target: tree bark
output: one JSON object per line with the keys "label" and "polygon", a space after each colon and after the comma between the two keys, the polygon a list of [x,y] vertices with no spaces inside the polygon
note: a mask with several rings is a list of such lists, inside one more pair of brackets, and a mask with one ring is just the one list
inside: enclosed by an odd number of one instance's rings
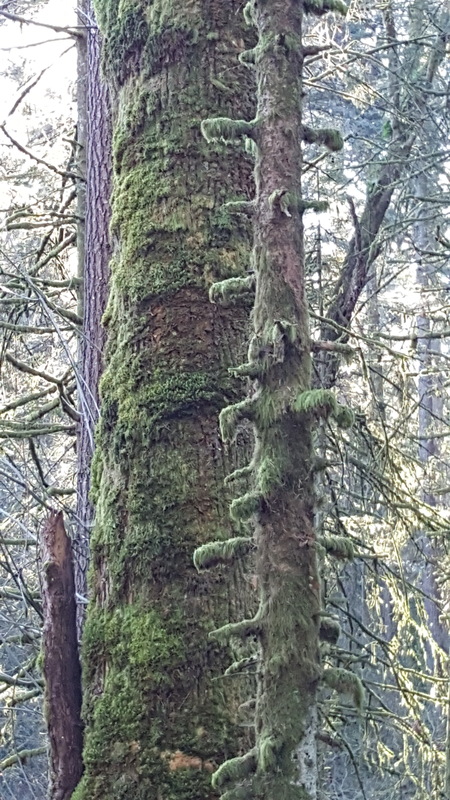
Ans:
{"label": "tree bark", "polygon": [[[92,541],[92,582],[84,636],[85,719],[86,723],[85,774],[74,796],[78,800],[206,799],[215,796],[209,778],[218,760],[236,752],[246,734],[233,722],[237,691],[222,675],[230,651],[207,638],[210,630],[243,605],[234,580],[220,574],[206,580],[198,576],[191,561],[194,547],[212,537],[226,537],[231,530],[223,481],[231,459],[220,442],[217,424],[218,409],[238,395],[238,383],[227,370],[240,350],[249,310],[241,308],[218,309],[207,300],[208,285],[217,277],[239,275],[246,269],[251,236],[245,219],[236,227],[221,206],[233,191],[251,192],[251,165],[238,149],[208,151],[200,133],[200,121],[211,113],[252,113],[252,76],[235,60],[243,39],[242,2],[199,3],[101,0],[95,7],[104,41],[103,65],[114,94],[114,178],[112,228],[115,245],[111,265],[111,291],[105,316],[108,339],[105,370],[101,383],[101,413],[93,471],[96,520]],[[214,600],[208,588],[218,587]]]}
{"label": "tree bark", "polygon": [[[258,45],[240,57],[255,66],[258,102],[256,119],[206,119],[202,127],[209,142],[250,138],[255,156],[256,195],[252,205],[254,225],[253,265],[255,272],[255,302],[253,312],[253,332],[248,351],[248,361],[234,369],[252,380],[251,396],[225,408],[220,414],[223,439],[233,439],[242,420],[252,424],[255,436],[255,451],[247,470],[252,476],[252,489],[232,500],[231,515],[243,524],[254,524],[253,544],[255,551],[259,607],[255,617],[221,627],[214,634],[218,640],[255,638],[259,644],[255,709],[255,745],[244,755],[227,761],[214,773],[213,783],[227,800],[275,800],[314,800],[317,792],[316,734],[317,730],[317,688],[322,675],[319,643],[321,598],[315,525],[313,430],[321,418],[346,416],[330,392],[311,389],[311,339],[305,287],[305,263],[302,214],[310,204],[302,199],[302,141],[326,143],[331,149],[339,150],[343,143],[337,131],[305,129],[302,119],[302,74],[304,51],[302,40],[303,8],[319,14],[331,9],[342,10],[340,2],[299,3],[294,0],[270,0],[250,3],[245,12],[258,31]],[[242,552],[241,545],[231,539],[225,547],[219,541],[197,551],[196,562],[224,558],[232,551],[237,560]],[[226,297],[229,284],[225,281],[213,288],[213,297]],[[237,482],[243,473],[239,470],[228,477]]]}
{"label": "tree bark", "polygon": [[52,512],[43,529],[41,542],[42,572],[42,592],[44,617],[43,636],[43,671],[45,683],[44,703],[50,747],[50,800],[69,800],[82,774],[81,672],[77,642],[75,593],[71,543],[64,526],[62,512]]}
{"label": "tree bark", "polygon": [[79,350],[78,394],[81,419],[78,431],[77,452],[77,531],[75,550],[77,559],[75,576],[77,593],[81,600],[79,607],[79,630],[83,619],[87,592],[86,583],[90,535],[93,523],[93,508],[90,499],[90,470],[94,444],[94,429],[98,420],[99,398],[99,382],[103,367],[105,332],[101,320],[106,305],[109,275],[110,241],[109,232],[111,179],[112,175],[111,142],[112,127],[109,90],[101,75],[100,64],[100,36],[90,0],[85,0],[80,21],[85,28],[88,66],[84,78],[87,83],[85,96],[86,108],[86,207],[83,288],[83,327]]}

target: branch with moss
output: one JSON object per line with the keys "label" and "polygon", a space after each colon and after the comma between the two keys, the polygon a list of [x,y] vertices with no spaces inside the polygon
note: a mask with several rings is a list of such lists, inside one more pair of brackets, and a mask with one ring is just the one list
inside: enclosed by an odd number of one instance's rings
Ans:
{"label": "branch with moss", "polygon": [[323,682],[331,689],[341,694],[350,694],[357,709],[362,710],[364,699],[364,687],[359,677],[354,673],[344,668],[331,667],[325,669],[323,673]]}
{"label": "branch with moss", "polygon": [[40,748],[24,749],[9,756],[0,761],[0,771],[4,770],[11,766],[18,764],[23,764],[31,758],[40,755],[42,755],[47,752],[47,747],[38,747]]}
{"label": "branch with moss", "polygon": [[249,275],[244,277],[235,277],[227,279],[223,281],[214,283],[211,287],[209,293],[209,298],[211,302],[220,304],[225,306],[229,304],[234,304],[239,302],[244,304],[253,303],[255,287],[255,280],[253,275]]}
{"label": "branch with moss", "polygon": [[207,142],[218,142],[233,143],[248,138],[253,138],[256,125],[256,120],[251,121],[237,120],[225,117],[215,117],[217,118],[206,119],[201,122],[201,131]]}
{"label": "branch with moss", "polygon": [[231,563],[236,560],[244,557],[249,553],[253,546],[253,540],[248,537],[234,537],[226,540],[211,542],[207,543],[196,549],[193,556],[194,564],[197,570],[209,569],[220,564]]}

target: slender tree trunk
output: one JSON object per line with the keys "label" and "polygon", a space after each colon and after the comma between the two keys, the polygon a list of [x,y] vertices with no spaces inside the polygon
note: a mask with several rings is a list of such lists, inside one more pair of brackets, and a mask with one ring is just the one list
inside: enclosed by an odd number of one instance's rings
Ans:
{"label": "slender tree trunk", "polygon": [[[439,426],[443,421],[442,378],[433,371],[434,355],[440,353],[440,339],[418,339],[417,352],[419,363],[419,378],[418,382],[419,404],[418,416],[419,458],[424,468],[424,485],[422,493],[422,501],[435,508],[438,504],[438,499],[431,489],[436,468],[440,455],[440,445],[433,435],[439,430]],[[431,541],[425,530],[417,536],[416,543],[424,560],[421,564],[420,585],[428,596],[423,601],[433,639],[444,652],[449,652],[449,638],[448,633],[440,618],[440,593],[436,579],[436,566],[442,557],[435,542]],[[432,324],[427,307],[429,294],[425,291],[431,287],[434,268],[429,265],[423,253],[430,249],[434,236],[434,231],[428,231],[426,222],[419,217],[425,213],[419,198],[417,206],[418,221],[414,227],[414,241],[418,255],[416,277],[421,294],[420,309],[416,319],[416,327],[418,335],[429,335],[432,330]],[[429,194],[429,183],[424,174],[415,182],[418,198],[425,197]],[[429,652],[430,666],[432,670],[434,660]]]}
{"label": "slender tree trunk", "polygon": [[[242,2],[199,3],[99,0],[96,9],[104,40],[103,65],[113,91],[114,124],[113,253],[111,264],[111,291],[105,316],[108,339],[105,370],[101,384],[101,413],[93,475],[97,518],[91,544],[92,583],[84,637],[85,774],[74,796],[79,800],[203,800],[214,796],[209,779],[217,762],[237,751],[244,735],[235,724],[236,685],[221,676],[230,651],[208,639],[208,632],[242,605],[234,580],[221,575],[208,580],[198,577],[191,560],[194,547],[212,537],[225,537],[231,532],[223,479],[231,464],[217,432],[218,409],[237,396],[239,385],[227,369],[240,351],[249,310],[231,307],[221,310],[207,302],[207,289],[213,279],[241,274],[247,267],[250,235],[245,219],[237,228],[220,206],[233,191],[252,192],[251,166],[238,149],[227,153],[222,145],[210,152],[200,134],[200,120],[212,113],[252,114],[252,77],[235,58],[243,45]],[[218,588],[213,600],[208,588]]]}
{"label": "slender tree trunk", "polygon": [[74,590],[74,579],[71,542],[65,530],[62,513],[52,512],[43,529],[41,541],[41,551],[43,578],[42,594],[44,616],[43,639],[43,671],[45,682],[45,707],[50,749],[50,800],[69,800],[82,774],[81,676],[81,671],[77,644],[76,613]]}
{"label": "slender tree trunk", "polygon": [[[75,545],[77,559],[76,580],[76,591],[81,598],[87,598],[86,578],[89,548],[89,539],[93,523],[93,508],[89,497],[90,485],[90,471],[94,440],[94,428],[98,418],[99,399],[98,386],[103,367],[105,333],[101,320],[106,304],[109,275],[110,244],[109,236],[111,175],[111,117],[109,92],[100,70],[100,36],[90,0],[85,0],[79,10],[80,22],[86,30],[87,68],[84,75],[86,89],[83,96],[87,112],[80,109],[80,115],[86,117],[86,200],[85,245],[83,249],[83,265],[84,319],[79,354],[78,390],[81,421],[78,432],[77,453],[77,533]],[[79,608],[79,627],[81,625],[85,604],[82,599]]]}
{"label": "slender tree trunk", "polygon": [[[253,380],[254,390],[250,397],[221,411],[221,427],[224,440],[234,438],[238,424],[247,419],[253,426],[257,445],[249,469],[253,478],[252,490],[233,499],[230,515],[242,523],[255,522],[253,542],[256,552],[256,570],[260,604],[255,617],[219,628],[214,635],[219,641],[237,637],[256,637],[259,643],[258,684],[255,706],[255,746],[244,755],[223,763],[212,779],[227,800],[245,798],[263,800],[313,800],[317,791],[316,735],[317,727],[316,693],[321,673],[319,642],[321,598],[315,529],[314,472],[312,433],[320,417],[345,415],[330,392],[311,389],[311,345],[304,272],[303,211],[314,205],[301,199],[302,141],[323,143],[335,150],[343,145],[336,131],[306,129],[302,123],[302,68],[305,49],[302,43],[303,7],[317,13],[343,6],[338,3],[299,3],[294,0],[268,0],[247,5],[247,18],[256,24],[258,45],[240,57],[256,67],[258,105],[256,118],[251,122],[222,118],[205,120],[203,129],[208,141],[250,139],[255,156],[256,195],[253,203],[240,205],[253,213],[254,229],[253,265],[255,270],[254,332],[249,346],[248,361],[235,369]],[[225,545],[216,542],[197,551],[196,562],[207,565],[213,551],[217,561],[232,552],[238,559],[243,544],[232,539]],[[225,298],[230,285],[226,281],[213,288],[213,299]],[[240,469],[228,478],[239,481],[243,473]]]}

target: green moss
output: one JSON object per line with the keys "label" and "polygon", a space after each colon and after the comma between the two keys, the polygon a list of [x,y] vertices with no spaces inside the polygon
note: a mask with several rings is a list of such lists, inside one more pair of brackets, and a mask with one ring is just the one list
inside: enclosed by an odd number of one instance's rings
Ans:
{"label": "green moss", "polygon": [[227,642],[231,639],[235,638],[240,639],[245,639],[249,637],[256,637],[260,635],[262,628],[259,616],[258,615],[251,619],[247,619],[237,622],[227,624],[211,632],[210,637],[222,642]]}
{"label": "green moss", "polygon": [[348,9],[347,5],[340,0],[303,0],[303,6],[306,13],[310,13],[316,16],[321,16],[330,11],[333,11],[345,16]]}
{"label": "green moss", "polygon": [[226,143],[239,141],[245,137],[251,138],[255,129],[256,121],[236,120],[224,117],[218,117],[203,120],[201,124],[201,130],[203,135],[208,142],[222,141]]}
{"label": "green moss", "polygon": [[250,275],[243,277],[235,277],[216,283],[211,286],[209,296],[211,302],[226,305],[232,304],[238,302],[243,302],[246,304],[253,302],[254,294],[254,277]]}
{"label": "green moss", "polygon": [[254,417],[254,402],[253,398],[247,398],[237,403],[226,407],[221,410],[219,417],[219,421],[221,436],[224,442],[232,441],[237,433],[237,429],[240,423],[245,420],[252,420]]}
{"label": "green moss", "polygon": [[254,4],[253,0],[249,0],[244,7],[243,12],[245,23],[249,26],[254,25]]}
{"label": "green moss", "polygon": [[194,564],[197,570],[205,569],[209,569],[214,566],[224,563],[230,563],[237,559],[242,558],[249,553],[253,546],[253,540],[248,537],[234,537],[221,541],[209,542],[196,549],[194,553]]}
{"label": "green moss", "polygon": [[337,404],[335,396],[331,390],[321,389],[312,389],[300,393],[297,397],[293,405],[294,410],[299,413],[306,414],[311,414],[320,417],[327,417],[336,410]]}
{"label": "green moss", "polygon": [[253,750],[243,756],[237,757],[229,760],[220,766],[213,776],[213,787],[217,789],[221,789],[231,782],[237,782],[241,781],[256,771],[257,764],[256,751]]}
{"label": "green moss", "polygon": [[321,129],[314,129],[304,126],[303,131],[303,140],[308,144],[319,144],[323,145],[333,152],[339,151],[343,148],[344,144],[343,138],[337,130],[325,128]]}
{"label": "green moss", "polygon": [[317,418],[327,418],[331,415],[342,429],[351,427],[354,421],[354,415],[350,408],[338,403],[334,394],[331,390],[321,389],[313,389],[299,394],[293,403],[293,407],[296,412],[303,414],[310,414]]}
{"label": "green moss", "polygon": [[280,748],[280,743],[272,736],[262,737],[259,743],[258,750],[258,768],[263,772],[270,772],[276,771],[278,756]]}
{"label": "green moss", "polygon": [[[148,706],[153,694],[170,685],[172,671],[183,663],[184,655],[183,641],[176,631],[177,621],[164,621],[156,610],[149,610],[138,603],[113,610],[92,609],[87,619],[84,637],[84,680],[94,693],[86,695],[84,712],[94,729],[86,741],[84,761],[87,772],[96,772],[99,764],[108,763],[108,775],[103,778],[100,771],[94,782],[96,797],[103,785],[116,787],[113,797],[125,797],[125,786],[121,789],[121,776],[127,774],[132,786],[138,776],[132,778],[134,759],[144,743],[147,750],[154,753],[152,765],[147,764],[147,769],[162,774],[163,768],[158,751],[161,731],[157,723],[150,724]],[[107,661],[108,672],[102,679],[97,673],[98,665]],[[95,696],[95,687],[100,679],[102,684],[101,696]]]}
{"label": "green moss", "polygon": [[354,557],[354,547],[352,541],[346,537],[334,535],[329,535],[320,537],[320,544],[325,550],[327,554],[340,560],[352,560]]}
{"label": "green moss", "polygon": [[271,493],[282,485],[285,472],[285,465],[283,457],[283,449],[279,447],[278,451],[273,450],[269,451],[266,449],[263,457],[262,457],[257,470],[257,482],[258,488],[264,498],[268,498]]}
{"label": "green moss", "polygon": [[100,26],[108,31],[108,35],[105,39],[106,44],[103,50],[103,65],[106,73],[120,82],[124,80],[130,69],[137,70],[139,65],[139,55],[147,40],[149,32],[144,10],[144,6],[141,0],[115,0],[111,3],[104,0],[96,0],[95,5],[96,12]]}
{"label": "green moss", "polygon": [[253,655],[234,662],[227,668],[224,674],[227,676],[231,675],[240,674],[247,671],[251,670],[255,670],[259,663],[259,659],[257,655]]}
{"label": "green moss", "polygon": [[253,459],[250,464],[241,468],[236,469],[226,477],[224,482],[226,486],[227,485],[232,482],[240,479],[249,477],[254,472],[255,466]]}
{"label": "green moss", "polygon": [[247,521],[260,510],[262,498],[261,494],[258,492],[250,491],[245,494],[233,500],[230,506],[230,515],[233,520],[237,522],[243,522]]}
{"label": "green moss", "polygon": [[346,669],[342,668],[326,668],[323,674],[323,681],[328,687],[341,694],[350,694],[357,709],[362,710],[364,699],[364,689],[361,681],[358,676]]}
{"label": "green moss", "polygon": [[326,642],[332,644],[336,644],[340,635],[341,631],[341,627],[337,619],[328,616],[321,618],[320,625],[319,633],[321,641]]}

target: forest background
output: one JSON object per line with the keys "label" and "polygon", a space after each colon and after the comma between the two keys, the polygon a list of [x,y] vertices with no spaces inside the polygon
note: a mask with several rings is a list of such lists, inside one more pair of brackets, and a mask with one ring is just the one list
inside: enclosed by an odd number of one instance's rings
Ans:
{"label": "forest background", "polygon": [[[326,623],[322,658],[331,679],[320,691],[316,734],[318,750],[316,793],[319,798],[441,798],[450,796],[448,633],[448,374],[449,202],[448,165],[448,7],[440,1],[351,2],[345,17],[335,14],[306,18],[306,42],[321,51],[308,55],[304,67],[304,112],[308,127],[340,130],[345,148],[326,151],[321,141],[304,144],[303,193],[319,205],[305,212],[305,259],[316,387],[333,391],[338,402],[352,411],[352,427],[342,430],[324,414],[317,431],[316,527],[319,540]],[[98,38],[92,8],[86,3],[68,20],[50,3],[7,2],[0,7],[2,58],[1,182],[0,319],[2,380],[0,417],[1,597],[1,797],[43,798],[48,790],[46,728],[42,715],[42,611],[38,542],[51,508],[62,510],[77,559],[77,599],[81,617],[89,596],[84,582],[86,550],[92,524],[87,478],[99,405],[97,383],[104,340],[99,321],[104,308],[109,250],[106,201],[110,167],[108,99],[94,60]],[[169,567],[151,575],[155,585],[171,584],[164,597],[174,618],[181,591],[191,593],[186,617],[175,621],[192,637],[192,620],[207,633],[255,603],[252,564],[197,575],[191,560],[195,547],[218,534],[241,536],[240,522],[229,522],[228,505],[234,494],[218,488],[227,472],[244,465],[251,435],[246,426],[225,450],[212,426],[221,408],[244,394],[246,382],[212,366],[208,384],[197,382],[217,340],[230,368],[239,362],[248,335],[249,305],[207,305],[207,291],[215,279],[251,277],[249,225],[245,214],[226,216],[223,202],[252,197],[252,156],[238,145],[206,144],[199,127],[205,116],[253,117],[252,70],[241,66],[239,100],[229,91],[229,77],[253,34],[239,21],[243,3],[233,4],[233,22],[205,13],[205,39],[215,58],[208,97],[191,118],[171,106],[147,111],[161,137],[171,113],[187,131],[176,144],[190,164],[202,164],[209,176],[198,184],[186,176],[186,163],[173,164],[170,133],[162,169],[175,173],[161,189],[156,166],[152,178],[160,193],[150,228],[165,248],[187,247],[178,263],[192,266],[187,285],[179,274],[137,271],[132,280],[121,263],[115,298],[124,290],[130,303],[145,305],[146,281],[152,281],[153,346],[176,325],[194,328],[194,338],[204,344],[191,351],[190,387],[158,367],[172,405],[163,409],[157,421],[186,453],[206,440],[216,449],[205,476],[206,495],[191,486],[175,512],[184,514],[184,540],[170,540]],[[177,627],[171,628],[172,644],[159,648],[159,666],[179,682],[194,681],[187,708],[197,732],[218,712],[209,741],[176,743],[182,719],[173,724],[168,759],[173,797],[218,796],[209,789],[211,772],[224,758],[244,752],[250,721],[237,708],[257,668],[251,644],[212,647],[193,677],[182,671]],[[138,647],[160,629],[146,606],[144,619],[130,599],[150,578],[136,566],[142,555],[139,537],[126,541],[117,563],[97,532],[94,568],[101,574],[103,560],[110,564],[106,594],[117,595],[99,650],[94,617],[86,642],[85,673],[89,688],[84,714],[89,727],[102,659],[119,673],[109,689],[121,702],[120,718],[137,713],[131,685],[146,695],[149,652],[137,659],[130,626],[136,624]],[[140,73],[132,59],[144,35],[137,26],[118,66],[107,48],[103,60],[115,105],[115,237],[127,238],[126,203],[137,213],[133,198],[117,206],[119,193],[136,191],[126,170],[139,158],[125,140],[133,128],[121,89]],[[167,558],[158,515],[170,516],[177,487],[160,478],[154,506],[128,510],[138,531],[142,513],[155,515],[153,562]],[[155,767],[140,763],[141,733],[122,732],[129,749],[111,752],[110,777],[142,770],[150,786]],[[127,796],[102,782],[99,765],[112,741],[108,731],[99,755],[90,743],[83,797]],[[149,459],[159,465],[158,439],[142,422],[151,451],[123,440],[117,462],[135,459],[138,477]],[[203,54],[196,53],[187,78],[176,77],[186,94],[198,92]],[[185,52],[168,23],[167,54]],[[124,392],[137,392],[116,362],[115,368]],[[196,532],[213,496],[215,518]],[[132,641],[122,654],[112,650],[108,638]],[[213,695],[201,676],[210,671],[222,700]],[[144,387],[154,410],[162,400],[152,385]],[[150,489],[128,474],[132,489],[144,497]],[[103,590],[94,579],[93,598],[101,604]],[[125,338],[112,327],[120,357]],[[148,140],[146,155],[151,163],[157,145]],[[113,584],[126,565],[127,585]],[[121,610],[125,594],[133,611],[128,616]],[[180,469],[168,456],[166,474]],[[84,231],[86,180],[90,196]],[[146,319],[137,337],[144,348]],[[129,420],[142,423],[130,403]],[[231,720],[222,711],[232,697]],[[232,660],[239,667],[220,678]],[[180,586],[172,587],[173,569],[180,577]],[[95,172],[85,172],[88,153]],[[113,22],[104,14],[103,31]]]}

